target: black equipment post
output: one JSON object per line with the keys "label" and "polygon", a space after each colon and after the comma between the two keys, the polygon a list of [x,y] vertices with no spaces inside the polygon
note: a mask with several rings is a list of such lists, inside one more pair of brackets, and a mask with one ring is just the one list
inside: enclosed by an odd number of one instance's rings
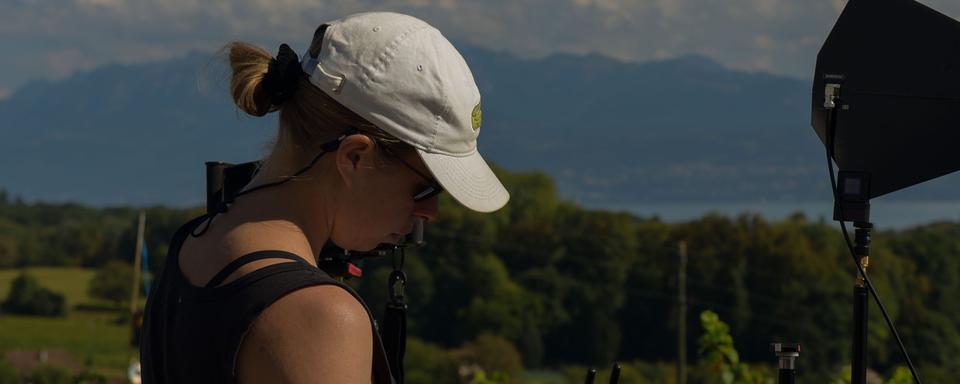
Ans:
{"label": "black equipment post", "polygon": [[224,200],[224,182],[225,180],[224,169],[232,165],[227,163],[219,161],[209,161],[205,163],[206,167],[206,192],[207,196],[206,203],[207,213],[217,212],[220,205]]}
{"label": "black equipment post", "polygon": [[862,384],[866,383],[867,358],[866,354],[867,342],[867,323],[868,293],[866,287],[858,285],[854,287],[853,295],[854,305],[853,334],[853,355],[851,377],[851,384]]}
{"label": "black equipment post", "polygon": [[796,376],[796,360],[799,356],[800,350],[800,345],[796,343],[771,343],[771,349],[779,359],[778,367],[779,365],[778,384],[794,384]]}
{"label": "black equipment post", "polygon": [[598,371],[594,368],[589,368],[585,380],[585,384],[594,384],[595,379],[597,372]]}
{"label": "black equipment post", "polygon": [[[613,364],[611,372],[608,383],[611,384],[618,384],[620,376],[621,371],[621,367],[618,361]],[[587,372],[585,379],[585,384],[594,384],[596,377],[598,372],[596,368],[590,367]]]}
{"label": "black equipment post", "polygon": [[261,161],[255,161],[238,164],[233,164],[220,161],[209,161],[205,163],[206,167],[206,190],[207,198],[206,205],[208,214],[222,211],[225,204],[230,204],[237,195],[252,179],[261,165]]}
{"label": "black equipment post", "polygon": [[612,368],[611,375],[609,379],[608,384],[618,384],[620,375],[621,367],[619,363],[614,363]]}
{"label": "black equipment post", "polygon": [[[868,290],[863,276],[858,270],[853,294],[854,312],[853,335],[853,357],[851,379],[851,384],[862,384],[866,383],[868,323],[867,319],[868,309]],[[855,251],[860,265],[865,272],[869,264],[869,258],[870,232],[873,226],[870,222],[855,222]]]}

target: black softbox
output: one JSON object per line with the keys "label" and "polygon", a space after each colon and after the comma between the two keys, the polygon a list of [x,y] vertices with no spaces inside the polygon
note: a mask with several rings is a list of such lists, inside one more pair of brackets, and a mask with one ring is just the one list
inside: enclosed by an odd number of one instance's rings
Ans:
{"label": "black softbox", "polygon": [[835,131],[833,137],[835,161],[841,172],[857,172],[869,175],[866,198],[877,197],[960,169],[960,23],[953,19],[912,0],[850,0],[846,6],[818,55],[812,93],[812,124],[821,141],[828,143],[828,118],[831,111],[824,107],[826,89],[830,83],[839,86]]}

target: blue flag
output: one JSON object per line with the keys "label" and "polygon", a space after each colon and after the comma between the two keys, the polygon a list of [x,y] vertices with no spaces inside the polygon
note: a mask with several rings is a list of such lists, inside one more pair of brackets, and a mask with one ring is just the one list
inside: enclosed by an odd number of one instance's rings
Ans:
{"label": "blue flag", "polygon": [[141,255],[142,277],[144,288],[146,295],[150,295],[150,286],[152,277],[149,273],[149,261],[147,249],[146,242],[143,242],[142,246]]}

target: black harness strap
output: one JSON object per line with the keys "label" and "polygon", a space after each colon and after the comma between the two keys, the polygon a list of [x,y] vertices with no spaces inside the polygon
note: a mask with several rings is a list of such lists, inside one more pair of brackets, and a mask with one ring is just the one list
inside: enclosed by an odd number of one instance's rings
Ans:
{"label": "black harness strap", "polygon": [[[391,372],[391,361],[387,357],[379,328],[369,308],[360,296],[348,285],[329,276],[327,272],[313,266],[301,257],[288,252],[276,250],[265,250],[244,255],[230,262],[223,268],[206,284],[205,288],[230,289],[241,287],[218,288],[224,280],[242,266],[254,261],[266,259],[283,259],[295,261],[294,263],[284,262],[268,266],[243,276],[237,280],[249,283],[254,280],[266,281],[270,279],[276,282],[264,285],[274,287],[274,291],[270,295],[286,292],[312,285],[329,284],[339,286],[353,296],[364,308],[372,325],[373,339],[373,353],[372,380],[374,384],[397,384],[398,382]],[[208,216],[204,215],[190,221],[179,229],[171,242],[171,250],[168,256],[168,269],[173,266],[173,270],[179,271],[178,261],[179,249],[183,242]],[[224,376],[230,378],[230,382],[236,382],[235,359]],[[262,305],[255,303],[244,303],[253,306]],[[153,353],[148,346],[146,354]],[[307,276],[302,274],[308,272]],[[159,369],[151,366],[155,370]]]}
{"label": "black harness strap", "polygon": [[242,266],[255,261],[266,259],[287,259],[307,264],[305,260],[295,255],[286,252],[276,251],[257,251],[240,257],[234,260],[227,265],[210,280],[204,287],[209,288],[219,286],[225,279]]}
{"label": "black harness strap", "polygon": [[380,332],[389,366],[395,380],[400,384],[404,383],[403,361],[405,356],[407,321],[406,313],[407,307],[405,300],[406,276],[402,269],[405,261],[404,247],[396,247],[394,251],[393,270],[389,278],[388,285],[389,299],[384,312],[383,328]]}
{"label": "black harness strap", "polygon": [[383,328],[381,331],[382,339],[391,371],[398,384],[404,384],[404,377],[403,362],[405,353],[407,324],[406,313],[407,306],[404,302],[396,303],[392,302],[387,304],[384,315]]}

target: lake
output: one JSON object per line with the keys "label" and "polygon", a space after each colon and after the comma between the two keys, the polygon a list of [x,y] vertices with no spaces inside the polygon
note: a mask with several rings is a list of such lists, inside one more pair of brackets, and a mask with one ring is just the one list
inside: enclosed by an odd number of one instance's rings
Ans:
{"label": "lake", "polygon": [[[797,212],[801,212],[814,221],[822,217],[832,222],[833,205],[831,200],[812,202],[756,202],[734,203],[673,203],[649,204],[597,205],[589,208],[627,211],[644,217],[657,216],[667,222],[680,222],[692,220],[711,212],[733,216],[746,212],[758,213],[770,220],[781,220]],[[936,221],[960,221],[960,201],[887,201],[882,198],[871,201],[871,220],[878,229],[903,229]]]}

